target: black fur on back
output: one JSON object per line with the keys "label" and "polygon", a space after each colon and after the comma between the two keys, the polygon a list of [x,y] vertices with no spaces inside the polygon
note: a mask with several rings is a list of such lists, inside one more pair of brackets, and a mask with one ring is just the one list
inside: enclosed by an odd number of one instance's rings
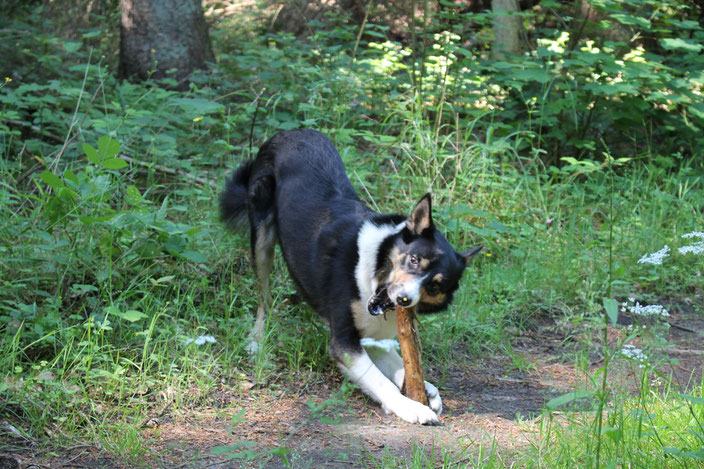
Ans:
{"label": "black fur on back", "polygon": [[220,218],[228,227],[237,230],[244,230],[249,226],[248,217],[248,188],[254,160],[248,160],[241,164],[233,173],[231,177],[227,179],[225,189],[220,196]]}

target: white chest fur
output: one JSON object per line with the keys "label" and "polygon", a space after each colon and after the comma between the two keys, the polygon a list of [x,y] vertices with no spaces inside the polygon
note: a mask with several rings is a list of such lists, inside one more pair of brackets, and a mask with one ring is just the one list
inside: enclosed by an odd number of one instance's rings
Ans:
{"label": "white chest fur", "polygon": [[362,337],[369,337],[377,340],[396,337],[396,329],[395,312],[390,312],[385,315],[373,316],[367,311],[367,303],[376,290],[377,282],[375,276],[378,253],[381,245],[385,239],[401,231],[405,225],[405,222],[395,225],[377,225],[367,220],[360,230],[357,241],[359,260],[355,270],[355,278],[360,294],[360,301],[354,301],[351,305],[355,323]]}
{"label": "white chest fur", "polygon": [[352,311],[355,324],[362,338],[372,338],[376,340],[389,339],[396,337],[397,330],[396,325],[396,315],[395,311],[390,311],[383,315],[374,316],[369,313],[366,306],[366,302],[357,300],[352,302]]}

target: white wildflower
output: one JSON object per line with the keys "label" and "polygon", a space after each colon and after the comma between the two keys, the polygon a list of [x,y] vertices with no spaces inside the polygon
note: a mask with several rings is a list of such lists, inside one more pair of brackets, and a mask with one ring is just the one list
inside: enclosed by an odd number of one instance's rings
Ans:
{"label": "white wildflower", "polygon": [[623,302],[621,306],[621,312],[626,312],[643,317],[650,317],[654,316],[663,317],[669,317],[670,315],[666,308],[664,306],[655,304],[651,305],[642,305],[633,298],[628,298],[629,303]]}
{"label": "white wildflower", "polygon": [[695,232],[692,232],[682,235],[682,238],[690,238],[697,237],[703,240],[704,240],[704,232],[699,232],[693,231]]}
{"label": "white wildflower", "polygon": [[680,254],[688,254],[686,253],[700,254],[704,252],[704,233],[700,232],[693,232],[682,235],[682,238],[699,238],[700,240],[691,245],[680,247],[678,250]]}
{"label": "white wildflower", "polygon": [[202,345],[206,343],[216,343],[216,339],[211,335],[202,335],[200,336],[199,336],[194,339],[189,338],[185,342],[186,345],[193,343],[196,345]]}
{"label": "white wildflower", "polygon": [[639,361],[639,365],[642,369],[648,362],[648,357],[642,350],[637,348],[633,345],[629,344],[624,344],[622,349],[618,352],[621,356],[631,360]]}
{"label": "white wildflower", "polygon": [[646,264],[661,265],[664,259],[669,256],[670,249],[666,244],[662,249],[656,252],[650,254],[646,254],[637,261],[637,263],[642,264]]}

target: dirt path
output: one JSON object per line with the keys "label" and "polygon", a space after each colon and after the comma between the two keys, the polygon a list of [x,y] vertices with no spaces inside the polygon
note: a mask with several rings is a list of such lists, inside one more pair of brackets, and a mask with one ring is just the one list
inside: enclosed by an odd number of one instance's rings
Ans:
{"label": "dirt path", "polygon": [[[471,366],[440,370],[429,367],[426,372],[430,380],[439,383],[444,406],[441,427],[424,427],[407,424],[392,416],[384,415],[380,408],[354,390],[341,402],[329,402],[341,398],[339,374],[300,376],[299,380],[243,390],[225,384],[214,391],[202,406],[156,411],[154,417],[145,421],[142,434],[149,446],[146,459],[138,461],[118,461],[95,448],[55,449],[54,455],[36,460],[44,466],[31,466],[33,456],[26,451],[12,456],[20,465],[6,467],[128,467],[205,468],[256,467],[264,460],[267,467],[286,467],[283,454],[291,467],[363,467],[394,458],[409,460],[415,448],[421,448],[427,458],[441,460],[443,452],[453,451],[453,460],[473,461],[480,446],[488,451],[493,443],[506,455],[526,444],[537,428],[530,418],[540,414],[547,400],[570,391],[585,380],[573,365],[574,349],[587,346],[593,369],[601,365],[597,340],[590,347],[577,339],[576,329],[546,321],[512,338],[513,356],[497,356],[473,360]],[[704,348],[704,318],[699,313],[675,311],[669,319],[676,327],[669,328],[668,339],[679,362],[673,369],[684,384],[701,378],[703,359],[698,353]],[[621,366],[622,378],[629,381],[628,367]],[[615,340],[619,332],[614,330],[609,333]]]}

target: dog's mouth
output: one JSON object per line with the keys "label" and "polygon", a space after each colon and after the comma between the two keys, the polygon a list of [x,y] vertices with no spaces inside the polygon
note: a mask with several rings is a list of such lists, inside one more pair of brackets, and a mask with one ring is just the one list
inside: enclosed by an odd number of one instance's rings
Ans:
{"label": "dog's mouth", "polygon": [[394,309],[395,305],[389,298],[386,286],[379,286],[374,295],[372,295],[368,301],[367,308],[369,313],[374,316],[378,316]]}

